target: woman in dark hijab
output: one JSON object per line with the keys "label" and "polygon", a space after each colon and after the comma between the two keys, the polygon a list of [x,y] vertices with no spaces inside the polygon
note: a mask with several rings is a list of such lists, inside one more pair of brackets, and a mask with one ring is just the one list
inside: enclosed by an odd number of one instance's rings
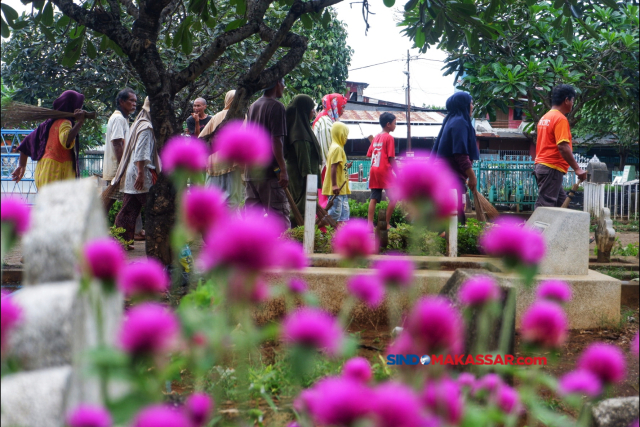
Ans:
{"label": "woman in dark hijab", "polygon": [[24,176],[28,157],[38,162],[34,174],[36,187],[40,188],[48,183],[60,180],[73,178],[79,176],[77,161],[79,150],[78,133],[85,120],[85,112],[81,109],[85,96],[71,89],[62,93],[53,103],[53,109],[56,110],[75,114],[75,119],[49,119],[42,123],[24,139],[18,148],[20,154],[19,165],[12,174],[13,181],[19,182]]}
{"label": "woman in dark hijab", "polygon": [[287,134],[285,138],[284,153],[289,179],[289,189],[299,211],[304,217],[305,207],[306,179],[308,175],[320,175],[320,169],[322,158],[320,147],[311,126],[315,111],[315,104],[312,98],[306,95],[298,95],[293,98],[286,111]]}
{"label": "woman in dark hijab", "polygon": [[[451,168],[458,176],[462,184],[461,188],[469,187],[472,191],[476,188],[477,180],[472,168],[473,160],[479,160],[479,153],[475,131],[471,122],[471,116],[473,109],[472,97],[467,92],[457,92],[448,99],[446,103],[447,115],[444,120],[432,152],[439,158],[446,160]],[[466,221],[463,206],[464,194],[459,194],[458,213],[459,222],[464,225]]]}

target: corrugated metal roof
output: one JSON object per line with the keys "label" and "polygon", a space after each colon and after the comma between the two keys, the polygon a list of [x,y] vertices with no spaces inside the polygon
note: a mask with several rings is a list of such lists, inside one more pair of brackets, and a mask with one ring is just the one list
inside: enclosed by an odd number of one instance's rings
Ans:
{"label": "corrugated metal roof", "polygon": [[[345,110],[341,116],[339,121],[346,122],[365,122],[379,123],[380,115],[384,113],[379,111],[359,110]],[[444,114],[437,112],[411,112],[411,122],[416,124],[421,123],[428,123],[441,124],[444,119]],[[406,113],[399,111],[390,111],[390,113],[395,115],[397,119],[397,123],[406,123]]]}
{"label": "corrugated metal roof", "polygon": [[[379,124],[369,123],[353,123],[345,122],[344,124],[348,127],[349,131],[348,139],[362,139],[377,135],[381,132],[381,128]],[[439,125],[429,126],[415,126],[411,125],[411,134],[412,138],[436,138],[441,128]],[[407,126],[405,125],[398,124],[395,130],[391,134],[394,138],[407,139]]]}

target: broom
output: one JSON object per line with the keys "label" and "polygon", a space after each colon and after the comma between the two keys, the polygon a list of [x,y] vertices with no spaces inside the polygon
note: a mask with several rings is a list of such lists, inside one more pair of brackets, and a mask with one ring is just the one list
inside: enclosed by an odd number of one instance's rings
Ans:
{"label": "broom", "polygon": [[[60,111],[18,102],[2,102],[1,113],[2,124],[4,128],[9,125],[17,125],[23,122],[30,121],[36,121],[40,122],[49,119],[53,119],[74,118],[74,113],[64,112]],[[96,112],[86,112],[84,117],[91,119],[96,119]]]}
{"label": "broom", "polygon": [[562,205],[561,208],[568,208],[572,199],[579,188],[579,186],[582,181],[581,181],[574,184],[573,185]]}
{"label": "broom", "polygon": [[498,217],[499,213],[495,207],[479,192],[476,190],[474,193],[476,212],[477,213],[479,207],[486,216],[488,220],[492,220]]}
{"label": "broom", "polygon": [[477,221],[482,222],[486,222],[486,218],[484,212],[484,211],[480,203],[478,202],[480,197],[477,191],[478,190],[474,188],[472,191],[474,199],[476,202],[475,206],[476,216]]}

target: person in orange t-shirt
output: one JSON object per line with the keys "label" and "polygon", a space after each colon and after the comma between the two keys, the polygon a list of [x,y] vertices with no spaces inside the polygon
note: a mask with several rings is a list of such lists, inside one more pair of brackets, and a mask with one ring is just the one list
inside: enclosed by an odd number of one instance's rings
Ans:
{"label": "person in orange t-shirt", "polygon": [[569,85],[562,84],[553,88],[551,96],[552,109],[539,120],[537,127],[537,141],[534,173],[538,184],[539,194],[534,208],[542,206],[549,207],[561,207],[567,196],[563,188],[563,178],[570,166],[575,172],[577,177],[582,181],[586,178],[587,172],[579,167],[572,153],[572,138],[569,123],[566,115],[571,111],[576,95],[574,88]]}

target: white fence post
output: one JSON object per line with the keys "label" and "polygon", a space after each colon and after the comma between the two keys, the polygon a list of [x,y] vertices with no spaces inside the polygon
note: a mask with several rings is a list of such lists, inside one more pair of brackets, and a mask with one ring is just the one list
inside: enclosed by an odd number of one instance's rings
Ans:
{"label": "white fence post", "polygon": [[458,237],[458,227],[457,206],[459,202],[459,199],[457,194],[457,190],[453,189],[451,192],[452,196],[456,202],[456,208],[450,217],[448,239],[449,237],[449,245],[448,257],[458,257],[458,247],[457,243]]}
{"label": "white fence post", "polygon": [[316,209],[318,189],[317,185],[318,179],[318,175],[307,175],[306,200],[305,209],[304,228],[303,249],[306,254],[313,254],[314,250],[315,226]]}

